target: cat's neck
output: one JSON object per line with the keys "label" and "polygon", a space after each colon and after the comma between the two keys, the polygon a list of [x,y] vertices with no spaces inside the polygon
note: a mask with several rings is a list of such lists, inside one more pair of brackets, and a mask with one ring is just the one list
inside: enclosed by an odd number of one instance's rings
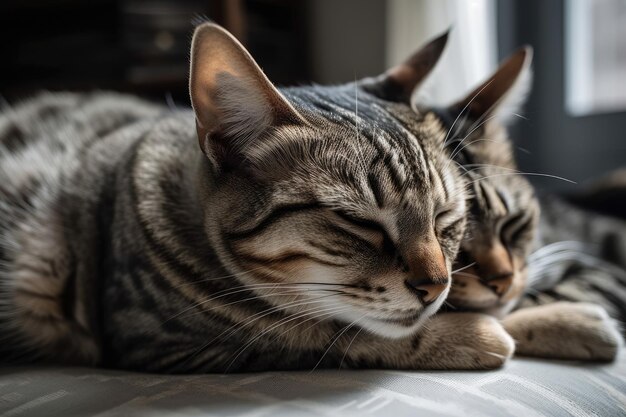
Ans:
{"label": "cat's neck", "polygon": [[177,117],[170,120],[163,121],[137,146],[132,175],[138,215],[155,239],[167,250],[200,272],[207,270],[212,273],[222,269],[207,238],[203,224],[202,198],[200,190],[204,188],[199,182],[199,173],[206,163],[204,156],[198,148],[193,122],[185,117]]}

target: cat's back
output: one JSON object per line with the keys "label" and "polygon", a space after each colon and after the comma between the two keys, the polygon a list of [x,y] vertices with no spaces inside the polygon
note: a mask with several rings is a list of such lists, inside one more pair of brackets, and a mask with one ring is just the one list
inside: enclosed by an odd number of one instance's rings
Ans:
{"label": "cat's back", "polygon": [[[139,136],[141,132],[140,121],[156,118],[164,109],[133,97],[114,93],[99,92],[87,94],[63,93],[45,93],[13,106],[3,106],[0,110],[0,199],[5,205],[24,204],[40,193],[60,185],[66,177],[79,167],[91,147],[96,146],[106,138],[126,129],[130,132],[126,141],[132,141],[134,136]],[[119,146],[119,152],[123,152],[124,146]],[[133,135],[134,126],[137,133]],[[114,152],[118,149],[110,149]]]}
{"label": "cat's back", "polygon": [[60,182],[62,176],[77,168],[89,148],[123,129],[127,129],[131,132],[127,140],[132,141],[134,136],[139,136],[142,127],[136,128],[137,134],[132,134],[133,127],[138,125],[142,121],[156,118],[164,109],[133,97],[114,93],[99,92],[87,94],[65,93],[44,93],[14,106],[6,105],[0,109],[0,199],[6,204],[12,204],[13,200],[28,199],[46,187],[54,187],[55,181]]}
{"label": "cat's back", "polygon": [[[63,334],[69,336],[67,350],[79,360],[95,355],[96,348],[89,332],[92,318],[88,312],[89,306],[82,303],[88,295],[78,293],[90,284],[80,281],[96,268],[105,224],[115,193],[115,178],[122,163],[133,150],[133,146],[168,114],[171,110],[131,97],[113,93],[74,94],[68,93],[46,93],[15,106],[0,109],[0,281],[3,314],[0,315],[0,335],[7,340],[30,339],[30,344],[64,343]],[[8,357],[6,348],[10,343],[0,348],[1,357]],[[19,327],[21,334],[13,335]]]}

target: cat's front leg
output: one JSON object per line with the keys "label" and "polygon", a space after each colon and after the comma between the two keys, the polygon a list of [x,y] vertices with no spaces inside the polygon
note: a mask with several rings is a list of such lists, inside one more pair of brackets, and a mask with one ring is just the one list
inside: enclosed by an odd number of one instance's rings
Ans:
{"label": "cat's front leg", "polygon": [[612,319],[602,307],[588,303],[557,302],[552,304],[521,309],[512,313],[503,319],[503,326],[516,341],[516,352],[521,355],[534,357],[564,359],[603,361],[611,361],[615,358],[623,341],[616,321]]}
{"label": "cat's front leg", "polygon": [[418,350],[418,364],[421,369],[492,369],[500,367],[513,355],[515,348],[514,341],[495,318],[486,315],[474,313],[444,313],[436,316],[429,321],[423,333],[421,343]]}
{"label": "cat's front leg", "polygon": [[[389,339],[352,326],[347,330],[332,331],[319,333],[317,337],[308,337],[297,341],[271,337],[272,343],[258,345],[254,338],[239,346],[218,346],[213,351],[207,350],[185,362],[186,368],[176,369],[176,372],[249,372],[279,370],[301,370],[351,368],[370,369],[439,370],[486,370],[501,367],[513,354],[515,347],[514,341],[497,319],[487,315],[476,313],[446,313],[433,316],[415,335],[397,339]],[[287,343],[303,343],[299,348],[286,348]],[[213,358],[211,362],[204,364],[202,355]],[[197,366],[196,362],[201,363],[201,367]]]}
{"label": "cat's front leg", "polygon": [[346,364],[356,363],[360,367],[372,366],[399,369],[439,369],[443,370],[492,369],[500,367],[512,356],[515,348],[514,341],[495,318],[483,314],[473,313],[443,313],[435,316],[427,322],[421,332],[410,338],[395,340],[385,340],[363,336],[348,350],[349,360]]}

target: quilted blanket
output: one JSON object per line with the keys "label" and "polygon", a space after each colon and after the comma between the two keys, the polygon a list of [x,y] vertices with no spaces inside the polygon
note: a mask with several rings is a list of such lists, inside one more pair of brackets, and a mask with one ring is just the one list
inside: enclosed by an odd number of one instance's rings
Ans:
{"label": "quilted blanket", "polygon": [[614,364],[595,364],[514,359],[501,370],[486,372],[462,372],[334,371],[263,373],[257,374],[172,376],[130,373],[98,369],[74,368],[0,368],[0,415],[5,416],[152,416],[256,416],[286,417],[299,416],[466,416],[521,416],[525,417],[554,416],[626,416],[626,353],[622,352]]}

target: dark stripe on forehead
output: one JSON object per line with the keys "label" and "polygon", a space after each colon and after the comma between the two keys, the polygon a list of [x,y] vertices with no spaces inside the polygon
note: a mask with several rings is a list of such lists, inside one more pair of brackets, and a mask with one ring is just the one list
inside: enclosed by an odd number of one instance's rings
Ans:
{"label": "dark stripe on forehead", "polygon": [[405,188],[405,180],[401,177],[399,173],[392,163],[393,155],[388,153],[388,154],[384,156],[382,160],[387,169],[389,173],[389,177],[394,186],[400,193],[404,192]]}
{"label": "dark stripe on forehead", "polygon": [[[315,91],[308,91],[306,95],[317,109],[323,111],[323,115],[327,120],[337,123],[347,123],[355,126],[358,131],[358,137],[367,139],[369,144],[374,146],[378,153],[370,165],[374,166],[382,157],[384,165],[388,168],[390,179],[399,192],[404,189],[403,185],[404,181],[399,173],[391,163],[394,154],[397,154],[390,143],[386,143],[387,147],[381,142],[382,138],[381,135],[376,136],[376,128],[367,123],[368,119],[363,118],[364,115],[373,120],[381,121],[381,118],[375,118],[376,113],[368,110],[367,107],[359,109],[359,115],[358,119],[362,122],[357,125],[357,120],[356,107],[352,108],[347,106],[349,102],[345,96],[347,94],[338,92],[330,97],[322,96]],[[372,189],[378,202],[381,201],[376,195],[376,190]],[[385,118],[390,119],[390,115],[386,113]],[[401,154],[396,156],[401,159]],[[355,136],[354,140],[358,140]]]}
{"label": "dark stripe on forehead", "polygon": [[479,191],[476,196],[482,196],[481,202],[482,200],[487,210],[492,210],[492,206],[490,201],[489,196],[484,184],[483,184],[481,180],[477,180],[479,181],[476,181],[477,187]]}
{"label": "dark stripe on forehead", "polygon": [[[408,155],[414,163],[412,165],[412,169],[414,180],[418,183],[423,182],[428,183],[432,181],[427,165],[427,157],[422,145],[420,138],[409,128],[410,123],[406,120],[407,114],[396,114],[380,105],[375,103],[371,105],[376,114],[389,120],[388,128],[398,134],[393,136],[395,145],[399,148],[403,150],[403,156]],[[405,110],[411,113],[410,119],[416,117],[412,110],[407,109]],[[418,175],[422,173],[425,178],[422,178]],[[407,165],[406,157],[403,162]]]}
{"label": "dark stripe on forehead", "polygon": [[374,196],[378,207],[381,208],[384,206],[383,194],[381,186],[379,181],[375,173],[369,171],[368,176],[368,183],[371,190]]}
{"label": "dark stripe on forehead", "polygon": [[[375,167],[380,164],[381,164],[386,168],[388,173],[388,177],[391,183],[394,187],[397,193],[402,193],[404,190],[403,182],[399,175],[391,166],[388,159],[391,158],[391,154],[386,153],[384,149],[379,149],[376,145],[377,153],[370,163],[370,172],[368,175],[368,179],[373,192],[375,192],[374,187],[372,187],[371,182],[370,178],[375,179],[378,186],[380,183],[376,176]],[[375,194],[379,208],[381,205],[378,199]],[[377,190],[381,190],[380,186]],[[382,202],[382,198],[380,201]]]}
{"label": "dark stripe on forehead", "polygon": [[[358,118],[356,112],[356,98],[353,84],[335,87],[313,87],[305,89],[285,90],[286,95],[301,108],[305,115],[314,119],[321,118],[344,127],[356,127],[358,122],[358,137],[377,150],[389,172],[391,182],[400,194],[404,194],[410,185],[417,185],[428,186],[432,179],[432,175],[427,168],[426,155],[422,148],[420,139],[415,137],[414,133],[400,120],[393,110],[385,107],[391,103],[386,103],[359,89]],[[398,167],[403,167],[404,175],[398,171]],[[373,160],[371,165],[376,165]],[[407,112],[413,111],[407,108]]]}
{"label": "dark stripe on forehead", "polygon": [[494,187],[495,190],[502,203],[505,208],[505,209],[508,213],[511,209],[508,203],[507,202],[506,196],[504,194],[500,189]]}
{"label": "dark stripe on forehead", "polygon": [[486,205],[488,210],[495,210],[499,213],[503,209],[505,213],[509,211],[506,202],[503,197],[503,196],[495,186],[488,182],[478,181],[481,187],[485,199]]}
{"label": "dark stripe on forehead", "polygon": [[445,201],[449,201],[449,193],[444,180],[443,175],[443,174],[436,170],[433,165],[431,161],[427,161],[428,166],[430,174],[431,174],[432,178],[437,178],[439,183],[441,184],[441,188],[443,192]]}
{"label": "dark stripe on forehead", "polygon": [[[417,183],[423,182],[424,178],[421,178],[419,174],[423,174],[426,181],[430,181],[430,176],[427,168],[425,165],[425,156],[418,139],[416,146],[412,146],[414,136],[391,112],[375,103],[372,106],[377,120],[381,119],[386,121],[385,126],[385,131],[388,137],[390,145],[397,151],[399,161],[405,168],[405,172],[413,172],[413,180]],[[409,164],[410,160],[415,163]]]}

